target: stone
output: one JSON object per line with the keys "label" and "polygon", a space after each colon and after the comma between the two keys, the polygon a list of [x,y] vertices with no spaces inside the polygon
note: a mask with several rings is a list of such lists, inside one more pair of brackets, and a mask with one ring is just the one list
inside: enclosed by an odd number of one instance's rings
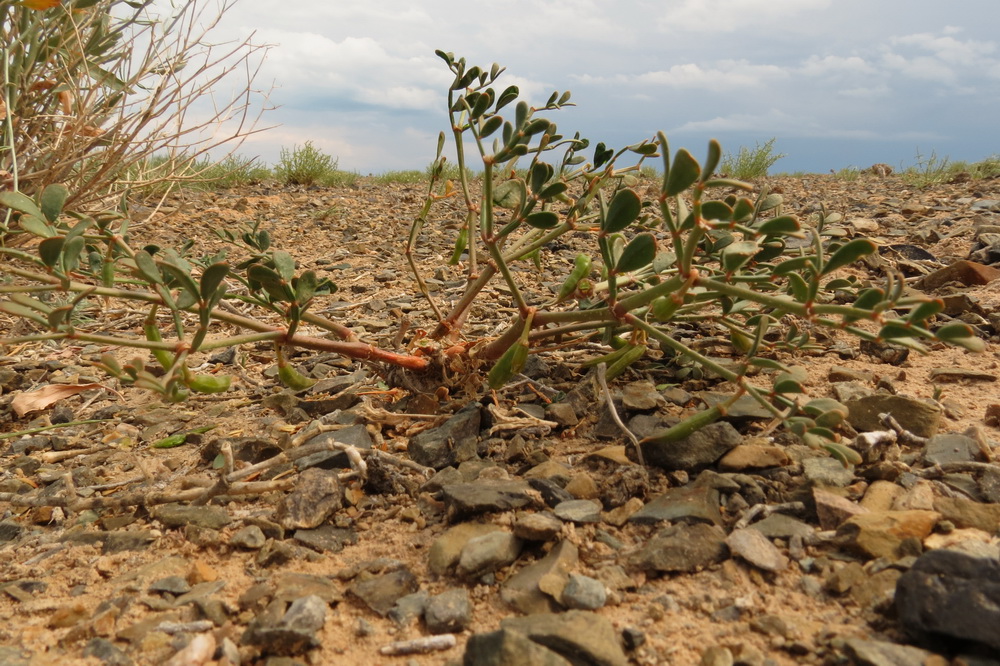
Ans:
{"label": "stone", "polygon": [[930,438],[924,448],[924,459],[927,463],[943,465],[948,463],[969,462],[975,461],[980,454],[980,449],[976,440],[961,434],[939,434]]}
{"label": "stone", "polygon": [[166,527],[175,528],[191,525],[213,529],[220,529],[230,523],[231,519],[227,511],[222,507],[211,505],[197,506],[175,503],[170,503],[158,506],[152,510],[152,516]]}
{"label": "stone", "polygon": [[814,486],[846,487],[854,482],[854,471],[850,468],[845,468],[842,463],[833,457],[825,456],[807,458],[802,461],[804,478]]}
{"label": "stone", "polygon": [[572,471],[570,467],[562,463],[552,460],[548,460],[535,466],[528,470],[523,474],[523,478],[528,479],[546,479],[552,481],[561,487],[565,486],[569,482]]}
{"label": "stone", "polygon": [[567,522],[572,522],[578,524],[596,523],[600,521],[602,507],[600,503],[589,499],[575,499],[559,503],[552,511],[558,518]]}
{"label": "stone", "polygon": [[299,529],[294,532],[293,536],[295,540],[321,553],[338,553],[348,545],[356,543],[358,539],[357,533],[353,529],[347,528],[339,528],[329,524],[325,524],[313,529]]}
{"label": "stone", "polygon": [[881,430],[884,426],[878,420],[879,413],[890,413],[903,428],[921,437],[932,437],[937,434],[943,415],[941,408],[934,404],[919,399],[896,395],[877,393],[862,399],[846,401],[845,405],[849,411],[848,420],[855,429],[861,431]]}
{"label": "stone", "polygon": [[279,572],[272,577],[273,587],[272,598],[289,602],[309,596],[317,596],[327,603],[332,604],[343,600],[343,593],[340,586],[326,577],[312,574],[296,572]]}
{"label": "stone", "polygon": [[257,550],[263,547],[264,543],[266,542],[266,538],[261,528],[255,525],[251,525],[240,529],[231,536],[229,540],[230,544],[237,547],[252,550]]}
{"label": "stone", "polygon": [[[318,434],[305,442],[303,446],[326,444],[335,442],[343,445],[352,446],[360,450],[370,450],[374,442],[365,425],[359,423],[347,427]],[[313,467],[317,467],[329,470],[350,468],[351,464],[346,453],[341,450],[325,450],[298,459],[295,464],[297,469],[302,470]]]}
{"label": "stone", "polygon": [[605,605],[607,598],[607,590],[601,581],[590,577],[578,574],[570,574],[562,591],[561,598],[562,603],[566,608],[581,610],[597,610]]}
{"label": "stone", "polygon": [[1000,278],[1000,269],[967,260],[960,260],[950,265],[927,274],[915,283],[915,288],[927,291],[935,290],[951,282],[957,282],[965,286],[975,286],[988,284],[992,281]]}
{"label": "stone", "polygon": [[838,366],[834,366],[829,369],[827,377],[828,381],[832,383],[847,382],[856,382],[860,384],[874,383],[874,375],[871,371],[858,370],[850,368]]}
{"label": "stone", "polygon": [[904,491],[902,487],[890,481],[880,480],[875,480],[868,488],[859,503],[860,506],[870,511],[887,511],[892,509],[895,501]]}
{"label": "stone", "polygon": [[[744,422],[756,420],[770,420],[774,415],[750,395],[741,395],[733,404],[726,408],[725,419],[729,421]],[[710,391],[704,391],[696,394],[708,408],[732,399],[732,394]]]}
{"label": "stone", "polygon": [[642,571],[683,572],[693,572],[725,559],[728,553],[725,543],[726,534],[720,527],[703,523],[689,524],[682,523],[664,528],[657,533],[642,546],[627,557],[626,564],[629,569]]}
{"label": "stone", "polygon": [[575,499],[572,495],[552,479],[538,478],[529,478],[528,481],[530,488],[537,491],[541,496],[546,506],[553,507],[564,501]]}
{"label": "stone", "polygon": [[648,440],[641,443],[642,451],[646,464],[670,470],[690,470],[714,463],[742,441],[742,436],[729,422],[721,421],[705,426],[687,437],[673,442],[657,443]]}
{"label": "stone", "polygon": [[704,651],[699,661],[699,666],[733,666],[734,660],[732,653],[727,647],[719,646],[711,646]]}
{"label": "stone", "polygon": [[336,471],[313,467],[300,472],[298,482],[292,492],[280,499],[276,513],[278,522],[286,529],[309,529],[318,527],[334,512],[341,508],[343,503],[343,491]]}
{"label": "stone", "polygon": [[656,390],[655,385],[650,381],[644,380],[642,381],[632,382],[624,386],[622,393],[622,403],[625,409],[632,411],[649,411],[665,405],[666,401]]}
{"label": "stone", "polygon": [[993,534],[1000,532],[1000,504],[985,504],[962,498],[941,497],[934,500],[934,510],[938,511],[946,519],[952,522],[957,528],[974,528]]}
{"label": "stone", "polygon": [[430,597],[429,593],[425,590],[420,590],[417,592],[406,595],[397,599],[393,607],[388,614],[388,617],[401,627],[406,627],[411,625],[418,621],[423,615]]}
{"label": "stone", "polygon": [[812,526],[794,517],[781,513],[773,513],[763,519],[753,524],[749,527],[758,531],[766,537],[787,539],[795,537],[804,539],[811,536],[816,530]]}
{"label": "stone", "polygon": [[973,648],[984,645],[1000,654],[1000,582],[1000,560],[971,557],[965,554],[949,550],[934,550],[923,554],[899,579],[896,586],[895,603],[899,621],[906,633],[917,642],[932,637],[938,637],[958,648]]}
{"label": "stone", "polygon": [[515,536],[522,539],[532,541],[549,541],[555,539],[561,532],[563,523],[554,515],[546,511],[534,513],[522,513],[516,516],[512,530]]}
{"label": "stone", "polygon": [[293,655],[302,654],[321,645],[316,633],[325,625],[327,604],[317,596],[309,596],[294,600],[276,623],[272,621],[272,615],[285,604],[276,600],[257,616],[244,633],[242,640],[243,644],[256,645],[262,648],[266,654]]}
{"label": "stone", "polygon": [[569,480],[564,489],[575,498],[587,500],[595,499],[600,497],[600,490],[592,475],[586,472],[580,472],[573,475]]}
{"label": "stone", "polygon": [[[134,662],[128,655],[116,646],[109,640],[99,637],[95,637],[88,641],[82,652],[82,657],[92,657],[100,660],[103,665],[108,666],[131,666]],[[7,664],[12,662],[5,661],[0,655],[0,663]]]}
{"label": "stone", "polygon": [[465,588],[453,588],[430,598],[425,606],[424,617],[427,629],[431,634],[458,633],[465,630],[472,621],[472,606],[468,592]]}
{"label": "stone", "polygon": [[689,520],[707,522],[722,525],[719,490],[707,483],[695,482],[682,487],[669,489],[663,494],[647,503],[644,507],[631,515],[628,520],[635,523],[654,523],[666,521]]}
{"label": "stone", "polygon": [[572,663],[596,666],[625,666],[629,663],[620,644],[616,630],[607,618],[588,611],[571,610],[557,614],[544,613],[523,617],[507,618],[501,621],[501,628],[522,633],[535,642],[557,652]]}
{"label": "stone", "polygon": [[522,568],[505,581],[501,589],[501,599],[516,610],[525,614],[531,614],[557,611],[561,608],[557,602],[560,597],[568,579],[569,574],[577,564],[579,557],[578,549],[571,541],[563,540],[556,545],[541,559]]}
{"label": "stone", "polygon": [[571,662],[557,653],[530,639],[522,632],[506,629],[502,629],[489,633],[472,635],[468,640],[462,662],[464,666],[522,666],[530,664],[532,666],[571,666]]}
{"label": "stone", "polygon": [[478,403],[474,402],[466,406],[439,426],[422,432],[411,438],[408,447],[408,452],[411,459],[420,464],[435,469],[440,469],[456,463],[475,458],[481,421],[481,410]]}
{"label": "stone", "polygon": [[812,492],[820,525],[823,530],[835,530],[846,520],[853,516],[869,512],[866,508],[852,502],[842,496],[820,487],[815,487]]}
{"label": "stone", "polygon": [[769,445],[749,444],[743,444],[735,447],[725,454],[718,462],[718,470],[725,472],[782,467],[790,463],[790,458],[782,447]]}
{"label": "stone", "polygon": [[476,537],[469,540],[462,549],[456,569],[459,576],[467,578],[473,578],[497,571],[513,563],[520,554],[523,542],[511,533],[504,531],[494,531],[482,536]]}
{"label": "stone", "polygon": [[429,550],[428,557],[429,568],[432,573],[439,576],[444,575],[452,568],[458,564],[462,551],[471,539],[503,530],[499,526],[491,524],[473,523],[461,523],[450,528],[433,542]]}
{"label": "stone", "polygon": [[579,417],[571,404],[564,402],[557,402],[546,405],[545,414],[545,419],[550,420],[564,427],[572,427],[579,424]]}
{"label": "stone", "polygon": [[356,580],[349,586],[348,591],[359,599],[367,606],[384,618],[394,606],[399,598],[417,591],[419,584],[414,574],[405,568],[400,568],[394,571]]}
{"label": "stone", "polygon": [[753,565],[766,571],[774,572],[784,570],[789,564],[788,558],[779,551],[760,531],[749,529],[736,529],[726,538],[725,542],[731,552]]}
{"label": "stone", "polygon": [[912,646],[900,645],[883,641],[850,638],[845,641],[846,651],[855,661],[858,666],[896,666],[925,665],[932,653]]}
{"label": "stone", "polygon": [[905,554],[901,550],[906,540],[913,539],[921,541],[930,534],[933,528],[941,518],[941,514],[934,511],[911,510],[913,511],[893,511],[871,512],[855,516],[843,523],[837,531],[837,536],[843,539],[845,543],[855,551],[872,558],[884,557],[894,560]]}
{"label": "stone", "polygon": [[449,521],[452,522],[483,513],[506,511],[527,507],[533,503],[530,493],[531,486],[522,480],[500,480],[494,481],[452,484],[441,489]]}

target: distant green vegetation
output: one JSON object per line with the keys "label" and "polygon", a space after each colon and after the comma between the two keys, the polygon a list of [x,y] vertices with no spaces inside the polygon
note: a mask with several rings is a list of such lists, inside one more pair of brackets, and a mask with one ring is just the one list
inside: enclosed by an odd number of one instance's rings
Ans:
{"label": "distant green vegetation", "polygon": [[723,157],[720,166],[720,172],[728,177],[746,181],[758,180],[767,176],[770,169],[776,162],[787,155],[774,152],[774,144],[777,138],[771,138],[762,144],[758,143],[753,149],[742,145],[736,154],[728,153]]}
{"label": "distant green vegetation", "polygon": [[938,157],[935,151],[931,151],[930,155],[924,155],[917,151],[914,165],[901,169],[900,174],[903,180],[908,184],[919,187],[945,183],[955,181],[961,173],[968,174],[968,179],[973,180],[995,177],[1000,175],[1000,155],[995,155],[978,162],[972,163],[964,161],[951,161],[948,156]]}

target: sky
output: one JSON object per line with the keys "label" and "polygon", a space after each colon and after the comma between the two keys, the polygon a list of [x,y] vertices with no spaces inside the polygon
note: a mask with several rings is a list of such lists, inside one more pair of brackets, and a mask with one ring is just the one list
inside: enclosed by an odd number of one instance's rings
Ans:
{"label": "sky", "polygon": [[542,105],[553,91],[571,90],[575,105],[551,114],[563,135],[581,135],[617,148],[666,132],[672,148],[687,147],[695,156],[704,155],[708,139],[717,138],[727,153],[775,139],[774,150],[785,155],[771,172],[824,172],[885,162],[896,168],[915,164],[919,155],[973,161],[1000,154],[1000,10],[994,0],[773,0],[525,0],[446,2],[439,0],[336,0],[290,3],[267,0],[238,0],[223,16],[215,33],[219,40],[248,37],[271,46],[255,84],[270,91],[263,123],[277,127],[250,137],[238,152],[273,165],[281,151],[307,142],[338,159],[340,168],[365,173],[424,168],[433,160],[438,133],[449,128],[445,99],[452,75],[433,51],[440,48],[486,69],[495,62],[507,67],[497,86],[518,85],[528,103]]}

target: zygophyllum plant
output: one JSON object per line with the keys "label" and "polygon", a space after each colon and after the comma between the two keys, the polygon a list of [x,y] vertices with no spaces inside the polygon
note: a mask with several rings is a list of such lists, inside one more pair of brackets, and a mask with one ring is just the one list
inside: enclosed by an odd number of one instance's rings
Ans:
{"label": "zygophyllum plant", "polygon": [[[440,182],[445,169],[443,133],[425,202],[415,218],[406,250],[419,287],[437,316],[437,326],[412,354],[397,354],[360,342],[345,325],[310,312],[312,304],[335,287],[310,271],[298,272],[289,254],[271,247],[268,231],[253,227],[242,233],[220,232],[224,240],[250,249],[250,258],[234,266],[222,255],[191,259],[183,249],[133,248],[128,241],[128,220],[119,215],[63,215],[67,192],[62,186],[49,186],[33,198],[17,193],[0,194],[0,203],[14,211],[20,229],[41,239],[34,251],[0,248],[9,261],[3,270],[15,283],[0,287],[0,309],[47,331],[0,340],[0,344],[39,340],[72,340],[149,350],[158,369],[141,356],[121,366],[108,354],[101,360],[105,370],[124,381],[181,401],[191,392],[225,391],[229,379],[190,371],[186,363],[191,353],[249,343],[273,342],[281,380],[296,390],[312,382],[287,362],[287,346],[333,351],[439,382],[464,367],[467,374],[488,368],[484,383],[497,389],[517,374],[531,353],[600,339],[609,351],[589,362],[613,376],[641,360],[693,364],[734,385],[733,397],[645,440],[648,446],[682,437],[722,416],[738,397],[750,395],[810,444],[824,447],[847,462],[858,455],[837,442],[836,429],[847,411],[831,399],[804,400],[801,370],[779,361],[779,353],[811,344],[816,327],[844,331],[865,340],[888,340],[921,350],[920,340],[939,340],[981,350],[982,343],[965,324],[933,325],[940,301],[903,296],[903,282],[888,274],[878,286],[836,272],[876,250],[870,239],[848,239],[831,214],[804,221],[780,213],[782,198],[714,175],[722,153],[718,142],[711,141],[703,164],[684,149],[672,151],[663,133],[617,150],[561,134],[546,114],[570,103],[570,93],[554,93],[542,107],[531,107],[513,86],[494,88],[503,68],[480,69],[444,52],[437,52],[454,74],[447,101],[460,182]],[[465,261],[468,283],[461,298],[447,309],[431,295],[412,256],[438,200],[460,195],[468,212],[457,235],[452,261]],[[119,299],[145,311],[144,335],[97,334],[75,324],[73,312],[85,298]],[[475,302],[506,297],[516,313],[498,337],[471,340],[462,334]],[[570,256],[549,258],[566,269],[557,291],[524,288],[539,272],[537,260],[557,240],[576,248]],[[652,196],[637,193],[635,175],[647,159],[659,160],[664,176]],[[726,363],[704,353],[698,341],[726,342],[730,355]],[[236,315],[218,305],[230,299],[252,306],[260,317]],[[334,340],[300,333],[303,324],[333,333]],[[471,178],[468,161],[473,154],[483,166],[482,177]],[[502,296],[483,292],[495,280],[503,284]],[[222,334],[218,322],[246,331],[236,335]]]}

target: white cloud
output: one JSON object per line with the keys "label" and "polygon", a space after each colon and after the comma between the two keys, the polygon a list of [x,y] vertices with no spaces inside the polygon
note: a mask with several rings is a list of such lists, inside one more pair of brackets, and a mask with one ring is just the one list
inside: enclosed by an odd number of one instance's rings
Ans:
{"label": "white cloud", "polygon": [[709,34],[716,32],[731,32],[739,30],[748,30],[760,25],[780,21],[786,24],[798,14],[825,9],[831,4],[831,0],[684,0],[674,3],[662,14],[657,23],[658,27],[666,32],[704,31]]}

